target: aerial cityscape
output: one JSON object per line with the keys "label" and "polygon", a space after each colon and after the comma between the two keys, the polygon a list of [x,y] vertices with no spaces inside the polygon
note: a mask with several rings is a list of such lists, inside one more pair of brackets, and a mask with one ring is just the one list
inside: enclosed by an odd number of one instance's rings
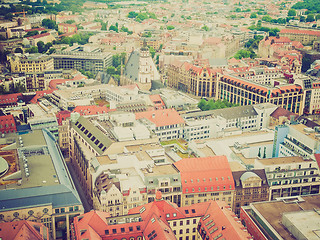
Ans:
{"label": "aerial cityscape", "polygon": [[143,1],[83,0],[0,0],[0,240],[176,240],[320,240],[320,0],[147,0]]}

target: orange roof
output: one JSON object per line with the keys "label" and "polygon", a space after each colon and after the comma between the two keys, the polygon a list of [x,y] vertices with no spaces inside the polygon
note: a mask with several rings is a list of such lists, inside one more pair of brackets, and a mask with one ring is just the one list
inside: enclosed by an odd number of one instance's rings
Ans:
{"label": "orange roof", "polygon": [[184,122],[184,120],[183,119],[175,109],[163,109],[161,110],[155,110],[144,112],[137,112],[136,115],[136,119],[143,119],[143,118],[147,119],[152,122],[156,125],[156,127],[173,125],[176,124],[183,124]]}
{"label": "orange roof", "polygon": [[[39,240],[43,240],[45,235],[48,236],[49,232],[47,228],[41,223],[38,223],[25,220],[19,220],[21,221],[7,222],[0,223],[0,239],[10,240],[19,239],[28,239]],[[35,228],[36,227],[41,230],[40,231]],[[43,230],[47,232],[44,234]]]}
{"label": "orange roof", "polygon": [[234,190],[234,183],[233,178],[229,164],[226,156],[211,156],[213,157],[195,158],[189,158],[183,159],[175,163],[174,164],[180,172],[181,177],[182,187],[183,193],[188,193],[197,192],[195,193],[204,192],[220,191],[229,190]]}
{"label": "orange roof", "polygon": [[33,103],[37,103],[37,101],[38,99],[43,97],[44,96],[48,94],[50,94],[55,90],[44,90],[42,91],[36,91],[36,94],[30,102]]}
{"label": "orange roof", "polygon": [[158,94],[154,94],[156,95],[149,95],[150,100],[152,101],[154,105],[157,109],[162,108],[166,107],[165,106],[165,104],[162,99],[160,95]]}
{"label": "orange roof", "polygon": [[320,31],[305,30],[291,29],[283,29],[280,31],[280,35],[282,32],[283,34],[287,33],[296,34],[311,35],[313,35],[320,36]]}
{"label": "orange roof", "polygon": [[28,37],[26,38],[28,39],[35,39],[45,37],[50,35],[50,33],[43,33],[41,34],[36,35]]}
{"label": "orange roof", "polygon": [[71,80],[69,79],[54,79],[50,81],[49,84],[49,88],[55,90],[57,89],[57,85],[61,85],[62,83],[66,83],[64,82]]}

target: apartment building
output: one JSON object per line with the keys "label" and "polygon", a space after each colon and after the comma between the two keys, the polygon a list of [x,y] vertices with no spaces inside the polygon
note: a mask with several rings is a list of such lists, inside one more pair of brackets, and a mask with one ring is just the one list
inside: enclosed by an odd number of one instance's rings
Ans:
{"label": "apartment building", "polygon": [[16,72],[33,73],[37,73],[52,70],[54,70],[53,58],[51,56],[35,53],[37,54],[24,54],[17,53],[13,54],[9,54],[7,57],[7,61],[9,62],[10,66],[11,72],[15,73]]}
{"label": "apartment building", "polygon": [[47,87],[47,82],[45,79],[45,74],[43,73],[34,73],[28,72],[30,73],[26,73],[26,87],[27,91],[31,92],[38,91],[47,90],[48,86]]}
{"label": "apartment building", "polygon": [[281,157],[277,158],[257,159],[255,160],[254,167],[256,169],[264,169],[270,189],[269,190],[269,201],[274,200],[278,198],[304,195],[315,194],[319,194],[320,187],[319,174],[319,169],[316,161],[312,160],[305,160],[301,157],[294,156],[296,157]]}
{"label": "apartment building", "polygon": [[260,169],[259,170],[245,171],[236,171],[232,172],[233,178],[235,182],[235,194],[232,209],[239,217],[240,215],[240,211],[242,206],[248,206],[250,203],[255,202],[268,201],[269,197],[269,187],[266,176],[264,170]]}
{"label": "apartment building", "polygon": [[213,157],[193,158],[186,158],[174,163],[174,166],[180,171],[182,187],[182,206],[188,206],[197,203],[206,202],[210,200],[221,200],[226,202],[230,206],[232,207],[235,188],[232,173],[226,156],[211,156]]}
{"label": "apartment building", "polygon": [[302,114],[303,112],[304,95],[302,87],[300,85],[292,84],[286,84],[275,86],[276,87],[262,85],[258,83],[235,76],[228,75],[224,75],[218,78],[218,88],[217,92],[216,99],[226,100],[233,103],[241,105],[249,105],[253,104],[270,102],[278,106],[286,109],[294,113]]}

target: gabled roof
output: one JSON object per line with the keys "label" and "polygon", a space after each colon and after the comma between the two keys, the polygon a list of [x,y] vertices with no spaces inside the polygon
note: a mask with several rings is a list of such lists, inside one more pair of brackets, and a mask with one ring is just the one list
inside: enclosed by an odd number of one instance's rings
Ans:
{"label": "gabled roof", "polygon": [[285,109],[281,107],[279,107],[271,114],[269,115],[272,117],[278,119],[281,117],[287,117],[290,121],[291,116],[293,116],[295,120],[299,115],[296,114],[291,112],[290,111]]}
{"label": "gabled roof", "polygon": [[211,156],[213,157],[195,158],[186,158],[174,163],[175,167],[179,170],[181,176],[182,188],[183,193],[202,192],[222,191],[227,190],[234,190],[234,183],[232,173],[226,156]]}
{"label": "gabled roof", "polygon": [[6,222],[0,223],[0,239],[9,240],[22,240],[27,239],[38,240],[42,240],[44,239],[43,235],[44,231],[46,236],[48,236],[48,230],[43,224],[29,221],[25,220],[20,220],[22,221]]}
{"label": "gabled roof", "polygon": [[143,119],[143,118],[147,119],[156,125],[156,127],[167,126],[177,124],[183,124],[184,122],[184,120],[183,119],[175,109],[163,109],[161,110],[155,110],[144,112],[137,112],[136,115],[135,113],[137,121],[139,119]]}

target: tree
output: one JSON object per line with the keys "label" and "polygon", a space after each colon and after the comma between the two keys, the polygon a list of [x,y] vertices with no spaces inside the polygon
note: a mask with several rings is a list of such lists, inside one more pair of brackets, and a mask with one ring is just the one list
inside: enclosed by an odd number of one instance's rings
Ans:
{"label": "tree", "polygon": [[312,14],[308,14],[306,20],[306,22],[313,22],[314,20],[314,15]]}
{"label": "tree", "polygon": [[305,16],[303,16],[301,15],[299,20],[301,21],[299,22],[305,22],[306,20]]}
{"label": "tree", "polygon": [[41,53],[45,52],[46,50],[45,45],[43,41],[39,41],[38,43],[37,41],[38,52]]}
{"label": "tree", "polygon": [[131,11],[130,13],[129,11],[128,18],[136,18],[138,15],[139,14],[133,11]]}
{"label": "tree", "polygon": [[16,48],[14,52],[17,53],[23,53],[23,50],[22,49],[18,47],[19,48]]}
{"label": "tree", "polygon": [[35,46],[32,47],[25,50],[26,53],[38,53],[38,48]]}
{"label": "tree", "polygon": [[43,26],[50,29],[56,29],[57,27],[56,22],[53,20],[47,19],[43,19],[42,22],[42,26]]}
{"label": "tree", "polygon": [[294,16],[296,16],[296,11],[294,9],[290,9],[288,12],[287,16],[289,17]]}
{"label": "tree", "polygon": [[114,25],[111,25],[109,28],[110,31],[113,31],[118,32],[118,27]]}
{"label": "tree", "polygon": [[167,28],[167,30],[172,30],[176,27],[169,25],[168,25]]}
{"label": "tree", "polygon": [[250,18],[257,18],[257,14],[255,13],[251,13]]}
{"label": "tree", "polygon": [[149,48],[149,53],[150,53],[152,58],[154,58],[156,52],[154,48],[152,47]]}
{"label": "tree", "polygon": [[204,25],[201,29],[205,31],[209,31],[209,27],[206,25]]}

